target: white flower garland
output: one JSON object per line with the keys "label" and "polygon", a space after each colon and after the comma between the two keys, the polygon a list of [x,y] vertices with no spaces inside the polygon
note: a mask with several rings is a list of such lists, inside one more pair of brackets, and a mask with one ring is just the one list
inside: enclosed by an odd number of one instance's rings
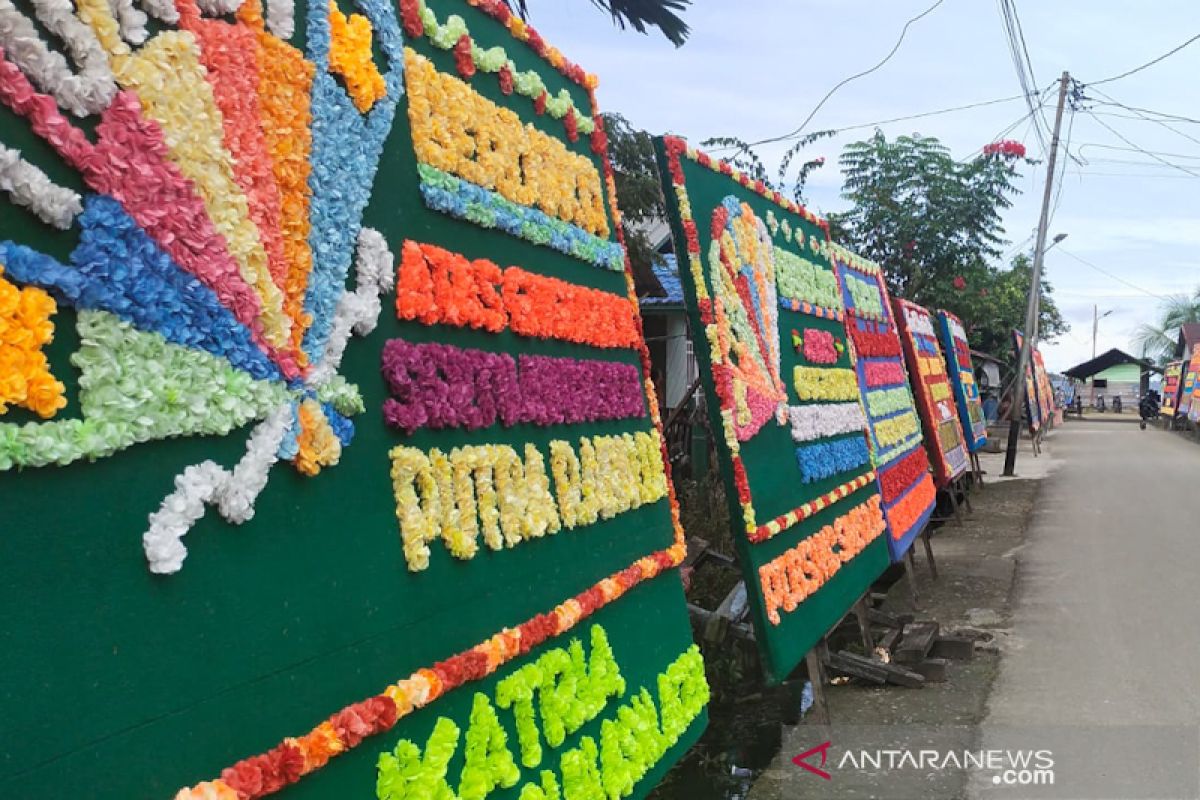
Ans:
{"label": "white flower garland", "polygon": [[27,208],[48,224],[64,230],[68,229],[77,215],[82,212],[81,197],[76,192],[53,183],[43,171],[23,158],[18,151],[0,145],[0,189],[9,195],[16,204]]}
{"label": "white flower garland", "polygon": [[268,29],[277,36],[283,39],[289,39],[293,36],[295,27],[294,12],[294,0],[267,0],[266,21]]}
{"label": "white flower garland", "polygon": [[162,22],[172,25],[177,24],[179,20],[179,15],[178,10],[172,0],[140,0],[139,5],[150,15]]}
{"label": "white flower garland", "polygon": [[266,484],[271,470],[278,458],[279,445],[292,424],[291,402],[282,404],[254,429],[247,442],[246,453],[231,472],[212,461],[187,467],[175,480],[176,490],[163,500],[159,510],[150,515],[149,527],[143,536],[143,547],[151,571],[158,574],[172,574],[179,571],[188,552],[181,539],[204,514],[206,505],[215,503],[223,517],[237,525],[253,517],[255,500]]}
{"label": "white flower garland", "polygon": [[857,431],[863,431],[866,427],[866,420],[860,402],[846,402],[834,404],[820,404],[801,406],[790,406],[788,410],[793,440],[799,443]]}
{"label": "white flower garland", "polygon": [[[160,575],[178,572],[188,552],[181,539],[204,514],[207,505],[216,504],[221,515],[232,524],[240,524],[252,518],[256,499],[266,485],[270,471],[279,458],[280,445],[294,423],[291,401],[279,406],[254,429],[247,442],[245,455],[231,472],[211,461],[187,467],[175,480],[176,488],[149,517],[149,527],[143,536],[144,551],[151,571]],[[339,302],[324,358],[308,377],[307,384],[314,388],[335,377],[351,333],[363,336],[374,330],[382,309],[381,294],[391,290],[394,282],[393,256],[382,234],[373,229],[364,228],[359,232],[356,269],[357,287],[354,292],[345,292]]]}
{"label": "white flower garland", "polygon": [[139,45],[145,42],[148,35],[146,24],[148,20],[147,15],[140,9],[134,6],[133,0],[108,0],[109,7],[117,21],[121,36],[128,42]]}
{"label": "white flower garland", "polygon": [[380,295],[392,290],[394,283],[394,258],[383,236],[377,230],[363,227],[358,235],[356,269],[356,292],[345,292],[339,301],[323,359],[312,371],[305,382],[310,386],[320,386],[337,372],[350,335],[365,336],[374,330],[382,309]]}
{"label": "white flower garland", "polygon": [[7,58],[17,65],[28,78],[43,91],[53,95],[59,105],[78,116],[98,113],[109,105],[117,90],[107,57],[91,28],[77,17],[69,0],[31,0],[38,19],[47,29],[61,39],[79,70],[74,74],[63,55],[50,49],[41,40],[31,21],[8,0],[0,0],[0,44]]}
{"label": "white flower garland", "polygon": [[236,12],[242,4],[243,0],[197,0],[197,4],[202,12],[209,16],[220,16]]}

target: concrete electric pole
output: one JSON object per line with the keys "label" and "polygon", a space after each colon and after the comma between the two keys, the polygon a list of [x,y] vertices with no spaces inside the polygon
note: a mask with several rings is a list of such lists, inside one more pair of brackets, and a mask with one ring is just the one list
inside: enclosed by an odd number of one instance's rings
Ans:
{"label": "concrete electric pole", "polygon": [[1030,362],[1032,349],[1036,347],[1041,274],[1046,247],[1046,241],[1061,126],[1068,89],[1071,80],[1068,71],[1063,71],[1060,81],[1060,87],[1048,161],[1043,203],[1038,227],[1034,260],[1022,348],[1020,352],[1014,382],[1014,393],[1010,413],[1010,422],[1003,476],[1014,476],[1017,447],[1020,435],[1022,415],[1026,398],[1026,384],[1024,376]]}

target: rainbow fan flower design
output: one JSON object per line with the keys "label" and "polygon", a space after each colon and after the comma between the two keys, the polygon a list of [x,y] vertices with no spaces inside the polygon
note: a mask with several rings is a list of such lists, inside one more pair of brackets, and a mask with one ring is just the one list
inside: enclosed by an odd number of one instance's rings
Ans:
{"label": "rainbow fan flower design", "polygon": [[787,395],[780,374],[780,344],[778,328],[778,303],[773,248],[767,227],[748,206],[729,195],[712,213],[712,242],[709,256],[710,272],[713,285],[720,363],[714,363],[714,379],[720,383],[728,382],[732,391],[721,394],[734,399],[734,427],[739,441],[750,440],[773,415],[781,425],[787,422]]}
{"label": "rainbow fan flower design", "polygon": [[[75,170],[89,193],[84,197],[55,184],[17,152],[0,146],[0,186],[49,224],[80,231],[68,264],[13,241],[0,242],[1,278],[76,308],[82,344],[71,360],[80,370],[80,418],[0,425],[0,470],[94,459],[141,442],[177,435],[221,435],[256,420],[243,459],[230,471],[208,460],[177,475],[174,491],[152,515],[143,540],[151,571],[177,572],[187,552],[180,539],[211,503],[234,524],[248,520],[273,464],[283,458],[309,476],[335,463],[353,435],[351,416],[362,411],[361,395],[337,373],[348,337],[372,331],[393,277],[392,256],[382,235],[360,224],[402,88],[403,51],[396,11],[388,0],[357,0],[360,13],[346,15],[331,3],[308,0],[304,54],[287,42],[293,28],[291,0],[272,0],[265,16],[258,0],[98,0],[33,0],[37,22],[60,39],[77,69],[39,39],[34,23],[10,4],[0,5],[0,100]],[[50,417],[60,404],[43,396],[35,409]],[[67,114],[95,119],[94,133],[86,133]],[[356,269],[355,292],[345,289],[352,262]],[[156,18],[156,35],[147,35],[147,13]],[[372,58],[373,45],[383,53],[382,72]]]}

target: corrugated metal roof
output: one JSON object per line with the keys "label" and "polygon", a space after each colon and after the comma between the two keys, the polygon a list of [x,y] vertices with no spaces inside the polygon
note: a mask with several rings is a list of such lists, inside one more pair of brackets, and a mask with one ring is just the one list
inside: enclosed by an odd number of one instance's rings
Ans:
{"label": "corrugated metal roof", "polygon": [[664,296],[658,297],[642,297],[640,303],[644,306],[683,306],[684,302],[683,294],[677,267],[676,257],[672,253],[660,256],[661,262],[653,265],[652,269],[655,276],[664,290]]}

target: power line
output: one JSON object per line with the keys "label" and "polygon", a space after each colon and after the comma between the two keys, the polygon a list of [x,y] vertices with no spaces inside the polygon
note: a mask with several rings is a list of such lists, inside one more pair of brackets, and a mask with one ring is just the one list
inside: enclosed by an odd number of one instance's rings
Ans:
{"label": "power line", "polygon": [[[1116,105],[1131,111],[1158,116],[1178,122],[1184,122],[1194,124],[1200,124],[1200,119],[1185,116],[1167,112],[1156,111],[1139,107],[1122,104],[1112,101],[1105,101],[1088,98],[1099,105]],[[1112,116],[1118,116],[1113,113]]]}
{"label": "power line", "polygon": [[1057,251],[1089,267],[1094,270],[1111,278],[1125,285],[1158,299],[1166,299],[1164,296],[1157,294],[1108,271],[1080,257],[1061,247],[1058,247]]}
{"label": "power line", "polygon": [[[1158,125],[1169,131],[1193,142],[1200,144],[1200,139],[1171,126],[1162,120],[1149,117],[1139,112],[1135,112],[1143,119]],[[1113,103],[1118,106],[1130,110],[1131,109],[1100,90],[1094,90],[1099,94]]]}
{"label": "power line", "polygon": [[[1007,43],[1019,83],[1031,113],[1036,114],[1041,105],[1034,101],[1034,92],[1037,82],[1029,56],[1018,14],[1013,0],[998,0]],[[1039,121],[1035,115],[1035,130],[1042,152],[1046,151],[1046,140],[1040,123],[1045,122],[1044,117]]]}
{"label": "power line", "polygon": [[898,39],[893,47],[884,58],[871,68],[847,77],[832,87],[829,91],[796,129],[788,134],[756,142],[750,145],[755,146],[785,140],[799,135],[822,107],[838,89],[852,81],[870,74],[884,66],[895,54],[899,49],[905,37],[910,26],[929,14],[942,4],[946,0],[937,0],[924,11],[907,21],[903,27]]}
{"label": "power line", "polygon": [[1193,176],[1194,177],[1200,177],[1200,174],[1160,157],[1152,151],[1148,151],[1140,147],[1099,118],[1092,115],[1096,122],[1108,130],[1115,136],[1138,151],[1166,165]]}
{"label": "power line", "polygon": [[1095,86],[1115,81],[1132,75],[1162,61],[1200,39],[1200,34],[1197,34],[1173,49],[1139,66],[1120,74],[1086,84],[1088,86]]}
{"label": "power line", "polygon": [[1123,147],[1098,143],[1087,142],[1080,145],[1078,149],[1082,152],[1083,148],[1095,148],[1125,152],[1138,152],[1173,158],[1179,158],[1189,160],[1200,160],[1200,155],[1193,155],[1181,154],[1163,151],[1150,151],[1140,147],[1135,146],[1129,147]]}

